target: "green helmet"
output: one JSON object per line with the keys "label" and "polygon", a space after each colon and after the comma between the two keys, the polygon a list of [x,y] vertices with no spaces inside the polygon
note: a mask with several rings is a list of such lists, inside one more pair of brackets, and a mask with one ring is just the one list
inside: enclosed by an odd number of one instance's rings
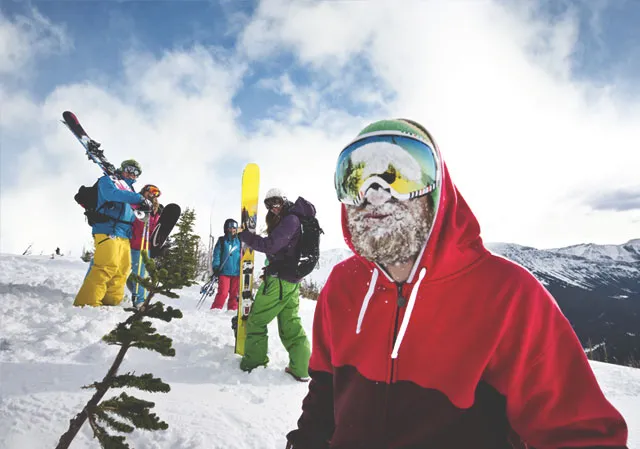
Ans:
{"label": "green helmet", "polygon": [[121,172],[132,172],[136,174],[138,177],[142,173],[141,166],[135,159],[127,159],[122,162],[120,168]]}

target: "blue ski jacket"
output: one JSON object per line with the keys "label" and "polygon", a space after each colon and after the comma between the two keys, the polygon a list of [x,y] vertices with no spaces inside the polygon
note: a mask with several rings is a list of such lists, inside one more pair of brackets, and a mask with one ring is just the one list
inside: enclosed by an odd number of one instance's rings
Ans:
{"label": "blue ski jacket", "polygon": [[218,238],[213,252],[212,267],[214,271],[219,271],[219,275],[232,276],[239,276],[240,272],[241,246],[240,239],[236,236],[226,235]]}
{"label": "blue ski jacket", "polygon": [[116,236],[130,239],[132,236],[132,227],[135,217],[131,204],[138,204],[142,202],[144,198],[142,195],[131,190],[134,180],[125,180],[112,176],[103,175],[98,181],[98,186],[97,211],[112,218],[111,220],[92,225],[92,234],[103,234]]}

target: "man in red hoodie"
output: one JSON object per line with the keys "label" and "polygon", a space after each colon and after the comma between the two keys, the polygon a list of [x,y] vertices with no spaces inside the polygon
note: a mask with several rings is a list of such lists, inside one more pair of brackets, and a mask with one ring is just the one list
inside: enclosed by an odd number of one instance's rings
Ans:
{"label": "man in red hoodie", "polygon": [[489,252],[483,245],[478,222],[450,178],[434,140],[422,126],[408,119],[378,121],[366,127],[339,155],[334,183],[342,207],[342,232],[355,255],[334,267],[318,299],[313,326],[313,344],[309,370],[311,380],[297,428],[287,435],[289,449],[389,449],[626,448],[628,428],[619,412],[605,399],[575,333],[550,294],[525,268]]}

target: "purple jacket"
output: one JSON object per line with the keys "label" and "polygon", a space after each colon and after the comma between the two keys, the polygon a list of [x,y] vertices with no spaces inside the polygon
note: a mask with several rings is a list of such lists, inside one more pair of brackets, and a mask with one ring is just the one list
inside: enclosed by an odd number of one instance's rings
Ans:
{"label": "purple jacket", "polygon": [[296,275],[296,269],[300,254],[299,243],[301,235],[301,225],[298,217],[315,216],[315,207],[303,198],[299,196],[295,203],[287,210],[279,223],[269,236],[262,237],[248,231],[244,231],[238,234],[241,241],[256,251],[266,253],[270,268],[277,269],[278,277],[289,282],[297,283],[301,280]]}

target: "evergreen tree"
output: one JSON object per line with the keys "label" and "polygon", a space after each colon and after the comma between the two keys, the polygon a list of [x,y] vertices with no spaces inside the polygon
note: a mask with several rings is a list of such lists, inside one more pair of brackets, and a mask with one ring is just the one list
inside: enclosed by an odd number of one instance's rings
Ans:
{"label": "evergreen tree", "polygon": [[132,308],[125,309],[132,314],[124,321],[120,323],[108,334],[103,337],[103,341],[107,344],[121,347],[103,379],[84,387],[95,391],[80,413],[70,420],[69,428],[60,438],[56,449],[67,449],[87,419],[94,434],[103,449],[122,449],[129,448],[124,436],[112,433],[130,433],[136,428],[148,430],[164,430],[170,427],[151,411],[155,404],[123,393],[106,400],[101,400],[110,389],[133,388],[149,392],[170,392],[170,386],[149,372],[138,376],[133,373],[118,374],[119,369],[129,348],[136,348],[152,350],[166,357],[173,357],[176,351],[172,346],[172,339],[164,335],[157,333],[151,322],[144,319],[151,318],[169,322],[173,319],[183,318],[180,310],[165,306],[161,301],[150,302],[158,294],[173,298],[179,297],[173,290],[192,285],[191,281],[177,273],[172,273],[156,266],[154,260],[148,258],[147,252],[143,250],[142,255],[149,276],[145,278],[133,275],[149,293],[140,309]]}
{"label": "evergreen tree", "polygon": [[172,235],[171,243],[166,253],[161,259],[160,263],[162,267],[171,273],[178,273],[183,279],[193,280],[196,278],[198,270],[198,252],[200,237],[194,234],[193,230],[194,228],[196,215],[193,209],[187,208],[182,214],[177,224],[177,232]]}

